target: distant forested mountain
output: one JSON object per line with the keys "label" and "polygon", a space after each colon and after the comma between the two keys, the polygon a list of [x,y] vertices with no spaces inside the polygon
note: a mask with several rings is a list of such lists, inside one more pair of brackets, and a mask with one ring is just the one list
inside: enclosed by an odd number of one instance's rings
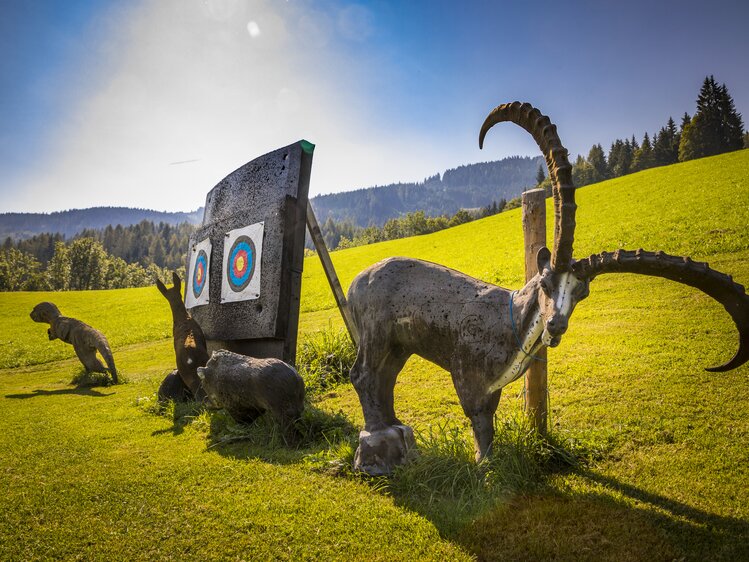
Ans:
{"label": "distant forested mountain", "polygon": [[121,207],[97,207],[86,209],[78,209],[49,213],[0,213],[0,241],[9,237],[15,240],[26,239],[40,233],[60,233],[68,239],[85,230],[101,230],[110,225],[121,225],[125,227],[137,224],[145,220],[155,224],[162,223],[176,225],[183,223],[198,224],[202,221],[203,209],[201,208],[193,212],[162,212],[150,210]]}
{"label": "distant forested mountain", "polygon": [[438,174],[417,183],[400,183],[314,197],[312,203],[319,222],[323,223],[329,218],[338,221],[349,221],[358,226],[382,225],[389,219],[401,216],[410,212],[423,211],[428,216],[453,215],[460,209],[473,209],[487,206],[502,199],[509,200],[520,195],[524,188],[535,186],[538,167],[544,163],[541,157],[522,157],[516,156],[497,161],[467,165],[445,171],[442,177]]}
{"label": "distant forested mountain", "polygon": [[[410,212],[423,211],[426,216],[452,216],[460,209],[476,209],[486,207],[501,200],[509,200],[517,196],[527,187],[536,185],[536,175],[543,162],[541,157],[510,157],[505,160],[460,166],[416,183],[400,183],[314,197],[312,203],[319,221],[323,223],[329,218],[339,221],[348,221],[357,226],[383,225],[387,220],[404,216]],[[0,242],[9,237],[15,241],[28,239],[41,233],[60,234],[68,240],[84,231],[102,230],[111,225],[132,226],[145,221],[175,225],[183,223],[200,224],[203,214],[202,208],[192,212],[167,212],[121,207],[97,207],[86,209],[76,209],[50,213],[0,213]]]}

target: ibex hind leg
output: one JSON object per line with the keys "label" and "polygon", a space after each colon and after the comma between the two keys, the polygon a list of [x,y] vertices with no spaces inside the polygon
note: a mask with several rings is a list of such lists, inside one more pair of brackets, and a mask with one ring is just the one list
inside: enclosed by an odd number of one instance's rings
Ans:
{"label": "ibex hind leg", "polygon": [[395,415],[394,406],[394,388],[398,374],[404,366],[408,356],[403,356],[378,346],[368,346],[360,345],[356,361],[350,372],[350,378],[359,396],[365,420],[365,429],[370,432],[380,430],[393,425],[402,425]]}

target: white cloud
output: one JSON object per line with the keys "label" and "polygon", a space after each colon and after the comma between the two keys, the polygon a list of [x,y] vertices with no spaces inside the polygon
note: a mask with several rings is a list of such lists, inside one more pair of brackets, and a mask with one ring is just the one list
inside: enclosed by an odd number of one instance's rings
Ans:
{"label": "white cloud", "polygon": [[[154,0],[133,11],[127,21],[112,21],[109,39],[94,49],[91,60],[80,65],[94,64],[100,74],[60,126],[50,132],[51,157],[39,159],[39,165],[13,187],[4,204],[7,210],[54,210],[102,205],[117,205],[176,210],[193,209],[203,204],[206,192],[238,166],[264,153],[305,137],[317,145],[310,194],[420,178],[439,170],[450,148],[406,130],[384,130],[369,109],[370,86],[367,82],[367,61],[349,59],[329,16],[288,2],[221,0],[195,2]],[[371,14],[343,17],[360,34],[368,32]]]}

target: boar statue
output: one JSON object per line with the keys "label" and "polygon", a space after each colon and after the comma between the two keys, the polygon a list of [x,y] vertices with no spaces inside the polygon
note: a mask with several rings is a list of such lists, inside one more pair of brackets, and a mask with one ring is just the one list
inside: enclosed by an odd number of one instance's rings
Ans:
{"label": "boar statue", "polygon": [[224,408],[235,421],[242,423],[249,424],[267,411],[284,428],[290,427],[293,422],[300,417],[304,408],[305,388],[303,380],[293,367],[282,361],[274,358],[255,358],[223,350],[214,351],[206,366],[196,369],[211,406],[217,408]]}

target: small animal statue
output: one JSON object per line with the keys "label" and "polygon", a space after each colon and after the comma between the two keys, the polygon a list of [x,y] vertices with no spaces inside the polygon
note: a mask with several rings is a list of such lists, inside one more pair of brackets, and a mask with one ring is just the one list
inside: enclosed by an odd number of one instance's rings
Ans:
{"label": "small animal statue", "polygon": [[412,353],[428,359],[450,372],[462,407],[473,427],[477,461],[488,455],[493,441],[493,419],[503,387],[523,375],[541,346],[558,346],[577,303],[588,296],[590,282],[602,273],[635,273],[666,278],[697,288],[721,303],[733,319],[739,331],[739,349],[729,362],[707,370],[724,371],[736,368],[749,360],[749,300],[742,286],[733,282],[731,277],[685,257],[675,257],[659,252],[615,250],[575,261],[572,254],[576,208],[570,163],[552,122],[529,104],[516,102],[497,106],[482,125],[479,142],[482,147],[485,134],[497,122],[512,121],[533,135],[543,154],[552,180],[555,224],[553,253],[544,247],[537,253],[538,274],[518,291],[510,291],[433,263],[407,258],[389,258],[362,271],[351,284],[347,298],[360,336],[357,358],[350,375],[362,406],[365,422],[356,459],[356,467],[371,474],[385,473],[405,461],[413,439],[394,413],[393,392],[397,376]]}
{"label": "small animal statue", "polygon": [[158,396],[160,401],[193,399],[199,402],[204,402],[206,397],[196,370],[205,365],[208,360],[209,356],[204,335],[199,325],[188,313],[182,299],[181,288],[181,279],[177,273],[173,272],[173,287],[169,289],[157,278],[156,283],[157,288],[168,301],[171,308],[173,320],[173,335],[177,369],[168,375],[162,383],[159,389]]}
{"label": "small animal statue", "polygon": [[223,408],[238,422],[249,424],[265,412],[269,412],[284,428],[290,427],[293,421],[300,417],[304,409],[305,389],[303,380],[293,367],[282,361],[274,358],[255,358],[223,350],[214,351],[205,367],[199,368],[197,372],[212,405],[217,408]]}
{"label": "small animal statue", "polygon": [[[30,314],[31,319],[36,322],[49,324],[48,335],[49,340],[59,339],[64,342],[73,345],[76,354],[88,373],[92,372],[109,373],[114,384],[118,384],[118,378],[112,351],[105,336],[99,331],[77,319],[62,316],[57,306],[50,302],[42,302],[35,306]],[[107,365],[106,368],[96,355],[98,350]]]}

